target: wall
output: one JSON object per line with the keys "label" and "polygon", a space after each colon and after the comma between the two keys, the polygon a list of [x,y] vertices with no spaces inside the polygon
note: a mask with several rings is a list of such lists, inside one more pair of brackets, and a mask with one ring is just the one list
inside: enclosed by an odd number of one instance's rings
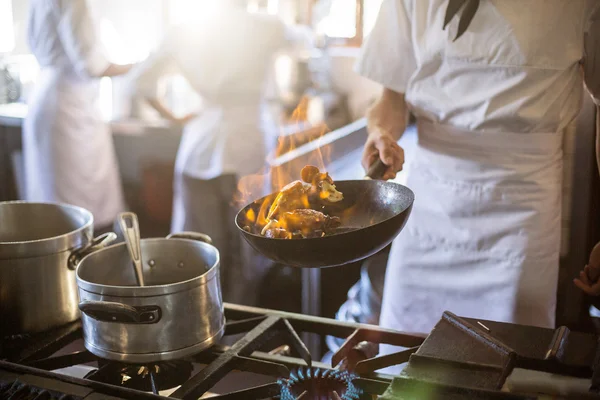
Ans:
{"label": "wall", "polygon": [[26,32],[27,14],[29,6],[29,0],[12,0],[13,23],[14,27],[15,47],[11,53],[14,55],[20,55],[29,54],[29,48],[26,41]]}
{"label": "wall", "polygon": [[[114,43],[118,48],[111,51],[121,56],[125,50],[134,54],[143,53],[148,48],[152,48],[162,34],[162,0],[89,0],[88,3],[96,18],[110,20],[115,33],[119,36],[120,41]],[[12,55],[29,54],[29,50],[26,39],[27,16],[30,0],[12,0],[13,19],[15,34],[15,46]],[[103,37],[112,39],[113,35],[105,33]]]}
{"label": "wall", "polygon": [[351,116],[354,121],[364,116],[365,111],[368,106],[377,96],[381,90],[381,86],[358,75],[353,69],[354,65],[359,53],[359,49],[355,48],[340,48],[331,50],[332,59],[331,62],[332,70],[331,75],[334,88],[347,95]]}

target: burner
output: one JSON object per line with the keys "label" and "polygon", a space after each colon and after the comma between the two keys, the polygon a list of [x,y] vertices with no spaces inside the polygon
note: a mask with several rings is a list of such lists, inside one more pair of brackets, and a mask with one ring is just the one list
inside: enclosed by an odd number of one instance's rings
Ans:
{"label": "burner", "polygon": [[358,400],[362,394],[362,390],[355,386],[354,381],[357,376],[346,371],[332,370],[323,370],[316,368],[300,368],[295,372],[291,372],[289,379],[280,379],[278,382],[281,389],[280,396],[280,400],[296,400],[300,398],[303,400]]}
{"label": "burner", "polygon": [[85,378],[115,385],[123,386],[128,388],[158,394],[159,391],[167,390],[179,386],[190,378],[192,373],[193,367],[190,362],[180,361],[170,361],[144,365],[129,365],[110,362],[101,364],[99,369],[89,373]]}

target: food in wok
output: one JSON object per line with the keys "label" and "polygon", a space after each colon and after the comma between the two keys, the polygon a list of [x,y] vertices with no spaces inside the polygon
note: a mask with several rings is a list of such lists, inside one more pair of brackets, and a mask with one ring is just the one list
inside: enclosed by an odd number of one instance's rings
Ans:
{"label": "food in wok", "polygon": [[328,173],[320,171],[316,166],[305,166],[301,172],[301,179],[290,183],[280,190],[270,207],[264,224],[261,228],[261,235],[269,238],[290,239],[321,237],[333,232],[341,225],[341,220],[337,217],[328,216],[321,211],[327,206],[344,200],[343,194],[337,190],[333,180]]}

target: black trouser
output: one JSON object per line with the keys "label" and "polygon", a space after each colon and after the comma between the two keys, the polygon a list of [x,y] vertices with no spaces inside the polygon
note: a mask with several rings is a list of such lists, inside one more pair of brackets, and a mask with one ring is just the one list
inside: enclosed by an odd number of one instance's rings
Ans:
{"label": "black trouser", "polygon": [[219,250],[220,258],[221,280],[224,301],[231,301],[233,288],[240,264],[240,236],[235,225],[235,217],[236,211],[232,204],[233,197],[237,189],[237,180],[234,174],[228,174],[209,180],[203,180],[184,175],[179,194],[181,197],[185,215],[183,230],[204,233],[212,238],[214,246]]}

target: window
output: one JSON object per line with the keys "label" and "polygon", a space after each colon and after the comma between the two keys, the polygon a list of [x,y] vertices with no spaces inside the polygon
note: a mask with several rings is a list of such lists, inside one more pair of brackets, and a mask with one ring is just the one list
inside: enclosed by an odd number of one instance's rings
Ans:
{"label": "window", "polygon": [[313,0],[311,12],[312,23],[318,33],[325,35],[331,40],[334,45],[356,46],[360,46],[363,40],[370,32],[375,22],[382,0]]}
{"label": "window", "polygon": [[11,0],[0,0],[0,53],[7,53],[13,50],[15,46],[15,42],[13,20],[12,4]]}

